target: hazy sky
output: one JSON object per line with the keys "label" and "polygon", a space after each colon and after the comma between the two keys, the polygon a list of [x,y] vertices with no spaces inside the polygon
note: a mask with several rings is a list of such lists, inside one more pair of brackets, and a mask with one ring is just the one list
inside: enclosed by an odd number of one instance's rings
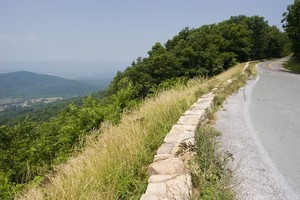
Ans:
{"label": "hazy sky", "polygon": [[149,49],[157,42],[164,43],[185,27],[198,27],[205,24],[217,23],[235,15],[263,15],[270,25],[275,25],[281,28],[282,13],[286,11],[287,5],[292,4],[294,0],[0,0],[0,61],[39,61],[62,60],[75,60],[86,61],[90,60],[131,62],[140,56],[145,57]]}

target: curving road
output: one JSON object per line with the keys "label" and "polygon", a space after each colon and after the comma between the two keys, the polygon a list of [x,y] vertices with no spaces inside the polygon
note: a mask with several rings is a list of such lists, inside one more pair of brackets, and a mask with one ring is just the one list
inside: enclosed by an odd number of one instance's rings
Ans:
{"label": "curving road", "polygon": [[300,75],[290,73],[281,67],[284,60],[278,60],[280,61],[263,63],[258,65],[258,80],[253,89],[250,102],[250,113],[253,126],[256,131],[260,141],[281,174],[286,178],[292,187],[300,193]]}
{"label": "curving road", "polygon": [[265,62],[257,65],[258,74],[257,78],[248,82],[248,84],[237,93],[228,98],[222,110],[218,111],[215,127],[223,133],[220,139],[222,151],[232,156],[233,159],[229,162],[229,166],[233,172],[233,186],[236,190],[238,199],[290,199],[294,200],[299,199],[300,189],[300,75],[290,73],[282,68],[283,59],[273,62]]}

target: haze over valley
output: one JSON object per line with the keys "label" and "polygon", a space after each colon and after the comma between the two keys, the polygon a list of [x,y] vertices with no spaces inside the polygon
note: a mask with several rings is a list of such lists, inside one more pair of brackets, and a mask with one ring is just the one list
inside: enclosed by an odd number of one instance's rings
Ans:
{"label": "haze over valley", "polygon": [[75,80],[79,80],[87,82],[91,82],[103,87],[107,86],[110,81],[116,74],[118,70],[123,70],[130,64],[129,62],[107,61],[86,61],[64,60],[59,61],[0,61],[0,73],[6,73],[20,71],[25,71],[37,73],[42,74],[54,75],[60,77]]}
{"label": "haze over valley", "polygon": [[60,101],[74,97],[87,95],[97,91],[104,90],[98,85],[85,83],[80,81],[72,80],[59,77],[51,75],[40,74],[24,71],[15,72],[5,73],[0,74],[0,111],[10,108],[24,107],[28,107],[33,104],[40,103],[49,103],[53,102]]}

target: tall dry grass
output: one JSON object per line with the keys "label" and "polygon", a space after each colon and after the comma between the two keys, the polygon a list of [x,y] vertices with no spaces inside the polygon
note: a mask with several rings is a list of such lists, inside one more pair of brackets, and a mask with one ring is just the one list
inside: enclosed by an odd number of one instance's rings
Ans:
{"label": "tall dry grass", "polygon": [[47,179],[48,181],[42,185],[32,187],[17,199],[26,199],[30,200],[37,199],[99,199],[103,200],[110,199],[139,199],[144,192],[147,186],[148,174],[148,168],[158,147],[163,143],[163,139],[172,126],[185,111],[192,104],[202,95],[206,93],[216,85],[225,81],[241,71],[244,65],[242,64],[232,68],[220,75],[210,80],[196,79],[190,81],[185,85],[178,85],[170,90],[162,92],[156,96],[145,100],[139,109],[126,112],[123,116],[119,125],[112,125],[107,123],[103,123],[99,130],[94,131],[93,135],[87,141],[86,147],[76,157],[70,158],[67,163],[56,167],[54,175],[49,175]]}

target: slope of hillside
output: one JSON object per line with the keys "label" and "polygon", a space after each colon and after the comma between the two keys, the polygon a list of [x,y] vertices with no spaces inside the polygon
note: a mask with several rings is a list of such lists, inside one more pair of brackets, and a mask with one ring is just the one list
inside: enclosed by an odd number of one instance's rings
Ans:
{"label": "slope of hillside", "polygon": [[163,91],[156,96],[145,100],[139,108],[123,114],[120,124],[114,125],[107,123],[103,123],[100,129],[94,131],[87,139],[86,146],[79,155],[73,157],[65,164],[56,167],[56,172],[55,176],[49,176],[48,184],[32,187],[29,191],[16,199],[28,200],[33,199],[67,199],[138,199],[146,191],[148,176],[148,166],[152,161],[157,149],[162,143],[165,136],[169,131],[172,126],[191,104],[195,102],[198,97],[206,93],[216,85],[220,84],[232,77],[238,74],[242,71],[244,64],[240,64],[232,68],[218,76],[210,80],[206,80],[197,78],[191,80],[186,84],[178,84],[170,90]]}
{"label": "slope of hillside", "polygon": [[1,74],[0,75],[0,98],[6,98],[10,97],[15,98],[22,98],[26,99],[30,98],[49,97],[59,96],[60,97],[68,97],[85,95],[96,90],[96,87],[91,85],[54,76],[34,73],[23,71]]}

